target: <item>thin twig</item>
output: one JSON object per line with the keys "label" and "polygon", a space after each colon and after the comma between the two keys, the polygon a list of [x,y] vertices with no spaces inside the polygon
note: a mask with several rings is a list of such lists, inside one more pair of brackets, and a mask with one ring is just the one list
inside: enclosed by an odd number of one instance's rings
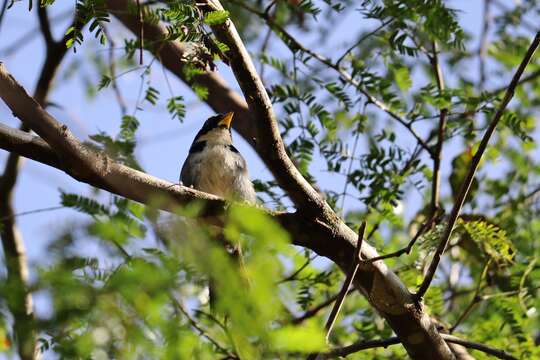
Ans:
{"label": "thin twig", "polygon": [[[356,274],[359,268],[361,257],[361,249],[364,237],[365,236],[366,222],[363,220],[358,232],[358,238],[355,250],[349,271],[348,272],[345,280],[337,297],[333,307],[325,325],[326,333],[325,340],[328,343],[331,332],[347,295],[348,291],[354,280]],[[317,359],[319,353],[313,353],[308,356],[307,360],[312,360]]]}
{"label": "thin twig", "polygon": [[461,345],[467,348],[474,349],[496,357],[500,359],[509,360],[517,360],[517,358],[509,354],[503,350],[494,348],[481,343],[471,341],[459,338],[455,336],[447,334],[441,334],[441,336],[446,342]]}
{"label": "thin twig", "polygon": [[122,114],[123,116],[127,114],[127,106],[124,98],[118,86],[116,70],[116,65],[114,57],[115,42],[112,36],[109,32],[107,27],[103,25],[103,30],[105,35],[111,46],[108,49],[108,57],[110,77],[111,81],[111,85]]}
{"label": "thin twig", "polygon": [[[334,349],[321,355],[321,359],[333,359],[339,357],[344,357],[360,351],[372,348],[383,347],[385,348],[389,346],[401,343],[398,337],[392,337],[387,339],[365,341],[361,341],[348,346]],[[494,348],[480,343],[462,339],[453,335],[445,334],[440,334],[441,336],[446,342],[461,345],[465,347],[477,350],[504,360],[517,360],[517,358],[509,354],[503,350]]]}
{"label": "thin twig", "polygon": [[472,300],[467,307],[459,317],[455,324],[449,329],[449,333],[453,333],[460,324],[470,313],[475,305],[483,300],[480,296],[481,284],[487,273],[489,266],[491,262],[490,258],[486,263],[476,285],[475,291]]}
{"label": "thin twig", "polygon": [[[268,29],[266,34],[263,40],[263,42],[259,51],[260,54],[264,54],[269,44],[269,40],[270,40],[272,34],[272,30]],[[262,82],[265,83],[264,76],[264,74],[266,66],[265,62],[261,62],[259,70],[260,77]]]}
{"label": "thin twig", "polygon": [[221,345],[206,332],[197,322],[189,313],[176,297],[169,293],[169,297],[173,304],[175,308],[181,312],[185,317],[193,328],[203,337],[213,344],[216,349],[221,352],[227,356],[231,359],[240,359],[237,355],[232,353]]}
{"label": "thin twig", "polygon": [[8,4],[8,0],[3,0],[0,10],[0,29],[3,23],[5,12],[7,10]]}
{"label": "thin twig", "polygon": [[53,206],[55,207],[51,207],[38,209],[22,212],[13,214],[9,216],[4,217],[0,217],[0,222],[10,218],[17,218],[23,216],[35,214],[43,212],[46,212],[58,210],[65,208],[64,206]]}
{"label": "thin twig", "polygon": [[[439,209],[440,187],[440,177],[441,179],[440,169],[442,157],[442,149],[444,141],[447,114],[449,110],[447,107],[440,110],[439,123],[437,134],[437,142],[433,157],[433,174],[432,185],[431,212],[432,216]],[[433,42],[433,53],[430,59],[431,66],[432,66],[438,88],[439,96],[442,96],[445,89],[445,84],[441,66],[439,60],[438,51],[436,42]]]}
{"label": "thin twig", "polygon": [[354,162],[354,156],[356,153],[357,148],[360,136],[361,131],[357,131],[356,135],[355,136],[352,150],[351,155],[349,161],[347,172],[345,176],[345,181],[342,193],[341,212],[344,216],[344,210],[346,198],[347,190],[350,182],[349,179],[353,166]]}
{"label": "thin twig", "polygon": [[514,94],[515,90],[524,71],[531,60],[536,50],[540,44],[540,32],[538,32],[531,44],[525,56],[517,70],[493,119],[488,127],[472,160],[465,179],[462,184],[460,192],[451,212],[447,227],[445,229],[438,247],[424,279],[418,291],[415,295],[415,299],[419,301],[428,289],[432,281],[441,259],[442,255],[445,251],[449,241],[456,222],[468,193],[480,161],[499,122],[507,106]]}
{"label": "thin twig", "polygon": [[382,255],[368,259],[362,261],[365,263],[371,263],[377,261],[400,256],[404,254],[410,254],[414,245],[417,241],[426,231],[432,227],[438,217],[437,214],[431,214],[428,220],[423,223],[422,224],[419,229],[415,235],[408,244],[407,246],[394,252],[388,254]]}
{"label": "thin twig", "polygon": [[392,337],[387,339],[372,340],[366,341],[360,341],[344,347],[334,349],[326,353],[320,354],[322,359],[334,359],[340,357],[345,357],[354,353],[364,350],[368,349],[381,347],[386,348],[391,345],[402,343],[398,337]]}
{"label": "thin twig", "polygon": [[303,265],[302,265],[296,270],[291,274],[282,279],[277,282],[279,284],[291,281],[296,280],[296,276],[300,274],[311,262],[316,256],[316,254],[314,257],[310,257],[305,261]]}
{"label": "thin twig", "polygon": [[[314,306],[307,310],[301,315],[291,320],[291,324],[295,325],[299,324],[308,319],[311,318],[316,315],[323,309],[331,304],[335,302],[339,295],[339,293],[336,293],[336,294],[330,297],[326,300]],[[348,290],[349,295],[350,294],[356,290],[353,288]]]}
{"label": "thin twig", "polygon": [[334,305],[325,326],[326,331],[326,340],[328,341],[330,334],[338,316],[342,306],[354,279],[359,267],[361,258],[361,249],[365,233],[366,226],[366,222],[364,220],[359,228],[358,235],[358,239],[353,259],[351,263],[351,267],[349,271]]}
{"label": "thin twig", "polygon": [[395,20],[395,17],[384,22],[379,26],[373,30],[364,35],[344,52],[342,56],[335,62],[336,66],[340,66],[342,61],[346,58],[347,55],[364,41],[368,38],[372,36],[388,25]]}
{"label": "thin twig", "polygon": [[480,79],[479,84],[480,90],[484,89],[486,78],[486,67],[485,65],[488,46],[488,40],[489,30],[491,19],[491,12],[490,10],[491,0],[484,0],[483,17],[483,23],[482,30],[480,38],[479,55],[479,69]]}
{"label": "thin twig", "polygon": [[[540,76],[540,69],[535,71],[534,71],[530,74],[524,77],[519,81],[519,85],[533,81],[539,78]],[[489,92],[489,96],[492,96],[502,92],[506,90],[508,86],[502,86],[500,87],[495,89]]]}
{"label": "thin twig", "polygon": [[406,128],[409,132],[428,153],[433,157],[433,151],[412,126],[410,122],[407,121],[397,113],[390,108],[390,106],[369,93],[366,89],[345,70],[328,58],[311,50],[303,45],[287,31],[284,27],[277,23],[270,17],[246,4],[241,1],[233,0],[229,1],[240,6],[258,16],[266,22],[268,26],[280,35],[286,38],[290,44],[297,49],[309,55],[316,60],[334,70],[340,75],[343,80],[353,86],[372,103]]}
{"label": "thin twig", "polygon": [[140,54],[139,59],[140,65],[143,65],[143,57],[144,37],[144,22],[143,15],[141,7],[140,0],[136,0],[138,16],[139,26],[139,35],[138,33],[139,41],[139,50]]}

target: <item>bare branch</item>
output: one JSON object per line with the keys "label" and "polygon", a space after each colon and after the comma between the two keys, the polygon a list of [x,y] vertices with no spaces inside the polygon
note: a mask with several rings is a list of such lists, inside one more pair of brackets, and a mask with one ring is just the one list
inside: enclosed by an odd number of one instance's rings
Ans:
{"label": "bare branch", "polygon": [[480,36],[479,59],[479,72],[480,76],[479,85],[481,90],[483,90],[485,85],[486,77],[486,70],[485,66],[486,58],[488,47],[488,40],[489,30],[491,19],[491,10],[490,12],[491,4],[491,0],[483,0],[483,22],[482,31]]}
{"label": "bare branch", "polygon": [[[232,125],[248,143],[255,147],[256,139],[256,131],[254,121],[244,100],[239,94],[229,87],[224,79],[217,72],[207,72],[188,80],[183,70],[186,63],[184,59],[188,51],[187,45],[176,41],[164,41],[167,35],[166,29],[160,24],[145,23],[144,32],[145,41],[156,45],[151,50],[165,67],[188,85],[198,84],[208,89],[207,103],[215,112],[222,113],[231,111],[235,112],[235,120]],[[136,4],[130,0],[106,0],[107,10],[134,34],[139,34],[140,27],[138,17],[127,11],[129,4]]]}
{"label": "bare branch", "polygon": [[447,334],[441,334],[442,338],[447,342],[461,345],[467,348],[474,349],[496,357],[500,359],[509,360],[517,360],[517,358],[509,354],[503,350],[494,348],[480,343],[467,340],[459,338],[455,336]]}
{"label": "bare branch", "polygon": [[229,0],[234,4],[238,5],[263,19],[267,24],[271,28],[279,34],[284,37],[298,49],[303,52],[309,55],[323,64],[334,70],[340,75],[343,80],[353,86],[368,99],[368,101],[376,106],[407,129],[409,132],[428,153],[433,157],[433,151],[429,146],[415,130],[410,123],[397,113],[390,108],[386,103],[372,95],[356,80],[346,71],[336,63],[322,55],[319,54],[306,47],[296,40],[287,30],[277,23],[270,17],[266,14],[259,11],[240,1],[234,0]]}
{"label": "bare branch", "polygon": [[538,32],[535,37],[522,61],[513,77],[511,82],[507,89],[504,97],[494,117],[485,133],[475,154],[472,160],[466,176],[463,182],[457,199],[451,212],[449,220],[425,277],[418,291],[415,295],[416,300],[420,300],[428,289],[434,276],[442,256],[446,249],[457,219],[468,193],[480,161],[499,122],[508,104],[512,98],[516,88],[522,75],[533,56],[540,43],[540,32]]}
{"label": "bare branch", "polygon": [[358,232],[358,240],[351,264],[351,267],[344,282],[329,316],[329,317],[325,325],[326,333],[326,341],[328,342],[329,337],[336,320],[339,313],[354,279],[359,268],[361,249],[365,234],[366,222],[364,221],[361,225]]}
{"label": "bare branch", "polygon": [[[433,176],[432,187],[431,210],[431,217],[435,214],[439,208],[440,188],[440,169],[442,157],[442,149],[444,141],[447,114],[449,111],[448,107],[440,110],[439,123],[437,135],[437,143],[433,155]],[[438,50],[436,42],[433,42],[433,52],[430,58],[430,62],[432,66],[438,89],[439,95],[442,96],[445,89],[445,84],[441,66],[439,60]]]}
{"label": "bare branch", "polygon": [[[337,357],[345,357],[354,353],[371,348],[382,347],[386,348],[391,345],[399,344],[400,340],[396,336],[388,339],[365,341],[361,341],[345,347],[335,349],[327,353],[323,354],[322,359],[333,359]],[[474,349],[496,357],[500,359],[509,360],[516,360],[518,359],[503,350],[498,349],[479,343],[467,340],[465,340],[455,336],[446,334],[441,334],[441,336],[446,342],[461,345],[467,348]]]}
{"label": "bare branch", "polygon": [[[232,21],[228,20],[223,24],[212,26],[212,29],[218,40],[227,45],[229,49],[227,53],[231,67],[256,121],[257,135],[257,143],[256,148],[259,154],[270,163],[276,179],[298,208],[311,214],[332,222],[337,220],[335,213],[319,194],[304,178],[287,155],[280,133],[271,101],[250,57]],[[209,10],[222,10],[223,8],[218,0],[207,0],[202,3],[209,5]]]}
{"label": "bare branch", "polygon": [[486,263],[480,276],[477,282],[474,294],[472,300],[454,324],[449,330],[452,334],[459,325],[470,313],[474,306],[482,300],[480,295],[481,285],[487,273],[491,260],[490,258]]}
{"label": "bare branch", "polygon": [[[4,67],[0,67],[0,94],[15,114],[21,117],[25,123],[33,127],[59,156],[58,161],[62,169],[75,178],[127,198],[144,203],[152,203],[151,199],[160,196],[167,200],[158,207],[171,211],[179,204],[199,199],[206,201],[201,217],[221,214],[224,210],[225,202],[216,197],[158,179],[115,162],[102,154],[97,154],[83,146],[70,132],[36,104],[6,71]],[[388,322],[402,341],[408,352],[418,358],[429,358],[452,359],[452,353],[439,335],[433,322],[420,306],[415,306],[411,295],[403,283],[381,261],[370,264],[361,264],[354,284],[366,297],[374,307]],[[332,213],[324,214],[320,212],[313,215],[306,211],[299,211],[295,213],[272,213],[277,221],[290,232],[294,240],[294,244],[312,249],[318,254],[329,258],[345,271],[349,270],[351,263],[350,254],[354,251],[358,236]],[[367,259],[377,256],[376,251],[365,242],[362,247],[362,256]],[[264,149],[270,158],[267,163],[282,165],[281,159],[272,150]],[[235,66],[244,67],[243,59],[239,58]],[[237,44],[232,47],[232,42],[228,47],[237,50]],[[220,93],[215,98],[224,101]],[[307,204],[317,209],[318,204]],[[274,121],[267,118],[262,121]],[[228,36],[228,30],[224,30]]]}

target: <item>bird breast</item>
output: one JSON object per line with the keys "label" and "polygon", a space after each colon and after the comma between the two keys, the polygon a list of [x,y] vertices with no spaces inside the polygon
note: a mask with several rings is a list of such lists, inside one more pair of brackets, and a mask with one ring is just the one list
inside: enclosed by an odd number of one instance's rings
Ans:
{"label": "bird breast", "polygon": [[187,159],[182,171],[181,179],[184,184],[205,192],[211,193],[229,199],[233,199],[242,201],[255,202],[256,196],[248,174],[245,160],[241,156],[232,145],[220,144],[212,144],[206,143],[203,150],[190,154]]}

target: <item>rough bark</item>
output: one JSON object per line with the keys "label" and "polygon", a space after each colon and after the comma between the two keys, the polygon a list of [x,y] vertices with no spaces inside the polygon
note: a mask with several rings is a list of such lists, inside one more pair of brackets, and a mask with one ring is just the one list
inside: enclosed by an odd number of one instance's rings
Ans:
{"label": "rough bark", "polygon": [[[8,73],[4,66],[0,66],[0,96],[17,116],[43,138],[46,144],[35,139],[23,139],[4,141],[10,137],[2,132],[0,146],[12,151],[18,151],[26,156],[32,157],[32,153],[25,148],[27,144],[35,150],[40,148],[38,157],[45,158],[51,165],[55,164],[75,178],[106,190],[134,200],[146,203],[152,202],[157,195],[168,200],[159,205],[166,210],[174,209],[174,204],[180,204],[199,199],[204,199],[206,204],[204,216],[218,215],[224,209],[224,202],[217,197],[167,182],[115,162],[103,154],[98,154],[82,145],[67,128],[56,121],[53,117],[40,107]],[[414,303],[411,295],[397,276],[390,271],[382,261],[362,264],[354,283],[377,310],[389,323],[401,340],[411,357],[418,359],[448,359],[453,357],[448,347],[439,335],[435,326],[420,305]],[[350,267],[351,255],[356,245],[356,233],[342,222],[330,224],[301,210],[294,213],[275,214],[276,219],[289,231],[294,239],[294,244],[307,247],[335,262],[345,271]],[[365,242],[362,247],[362,257],[368,259],[377,256],[377,252]],[[11,129],[10,134],[17,134],[17,130]],[[56,161],[52,155],[56,153]]]}

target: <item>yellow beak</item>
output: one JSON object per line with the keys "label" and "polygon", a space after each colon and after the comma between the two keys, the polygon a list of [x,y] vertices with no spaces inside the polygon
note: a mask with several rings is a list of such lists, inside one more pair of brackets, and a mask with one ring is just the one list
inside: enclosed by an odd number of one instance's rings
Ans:
{"label": "yellow beak", "polygon": [[225,126],[229,129],[231,125],[232,120],[234,115],[234,112],[230,112],[226,114],[225,114],[218,124],[220,126]]}

